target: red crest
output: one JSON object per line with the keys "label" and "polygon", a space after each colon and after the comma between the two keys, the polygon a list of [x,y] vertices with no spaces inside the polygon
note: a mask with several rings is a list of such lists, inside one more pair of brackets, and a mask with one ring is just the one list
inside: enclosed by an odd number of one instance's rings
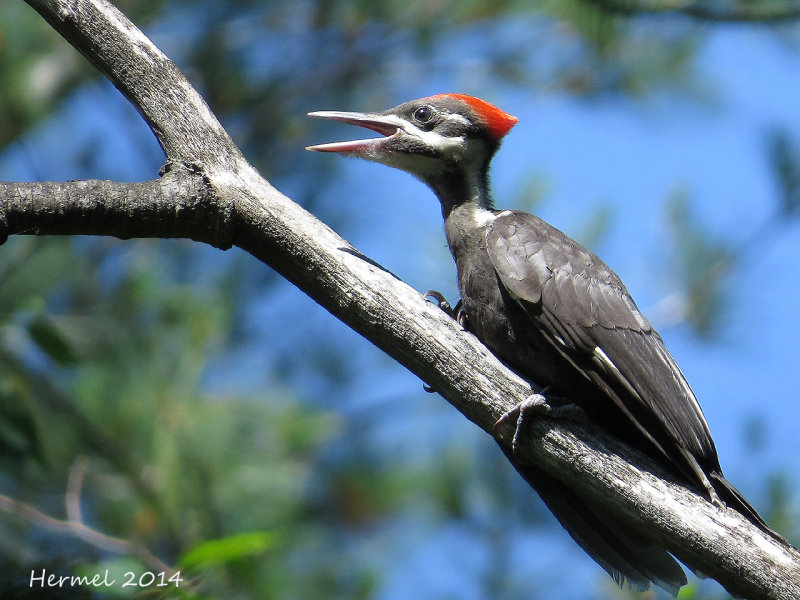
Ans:
{"label": "red crest", "polygon": [[492,135],[498,140],[505,136],[512,127],[517,123],[519,119],[503,111],[497,107],[481,99],[463,94],[445,93],[434,96],[434,98],[449,97],[457,99],[465,103],[483,119]]}

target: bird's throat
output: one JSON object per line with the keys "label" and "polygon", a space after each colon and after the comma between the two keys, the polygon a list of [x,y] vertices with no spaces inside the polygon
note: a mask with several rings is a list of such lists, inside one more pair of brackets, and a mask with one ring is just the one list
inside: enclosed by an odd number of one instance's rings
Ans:
{"label": "bird's throat", "polygon": [[447,220],[456,208],[464,208],[468,212],[474,209],[491,210],[493,205],[489,189],[487,172],[483,170],[475,171],[470,169],[465,171],[457,170],[439,177],[435,180],[427,182],[439,199],[444,219]]}

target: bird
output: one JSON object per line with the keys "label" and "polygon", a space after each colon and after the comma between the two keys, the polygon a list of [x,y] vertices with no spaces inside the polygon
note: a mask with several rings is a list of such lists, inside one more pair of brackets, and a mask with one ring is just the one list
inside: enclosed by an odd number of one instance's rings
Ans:
{"label": "bird", "polygon": [[[465,94],[443,93],[407,102],[383,112],[314,111],[309,116],[363,127],[378,133],[379,137],[308,146],[308,150],[361,158],[406,171],[429,186],[440,202],[448,246],[455,261],[461,298],[454,311],[460,322],[517,374],[543,388],[502,417],[497,423],[517,422],[518,430],[524,414],[531,411],[556,413],[575,405],[587,419],[661,464],[668,472],[715,504],[732,507],[760,529],[782,540],[723,474],[709,427],[692,389],[658,333],[639,309],[619,277],[596,255],[538,217],[519,210],[496,210],[489,184],[490,164],[502,141],[519,120],[486,101]],[[515,459],[513,450],[500,445],[508,458],[576,542],[618,583],[642,591],[654,583],[675,595],[688,579],[671,553],[539,468]],[[444,297],[433,291],[440,304]]]}

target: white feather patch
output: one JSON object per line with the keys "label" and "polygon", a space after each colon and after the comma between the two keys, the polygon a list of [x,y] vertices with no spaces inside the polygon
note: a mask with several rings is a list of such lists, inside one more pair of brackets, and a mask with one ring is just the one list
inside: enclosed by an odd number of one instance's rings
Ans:
{"label": "white feather patch", "polygon": [[493,211],[483,208],[477,205],[472,212],[472,217],[475,224],[479,227],[483,227],[490,223],[498,216]]}
{"label": "white feather patch", "polygon": [[619,372],[619,370],[617,367],[604,351],[598,346],[596,346],[593,351],[593,354],[614,371]]}

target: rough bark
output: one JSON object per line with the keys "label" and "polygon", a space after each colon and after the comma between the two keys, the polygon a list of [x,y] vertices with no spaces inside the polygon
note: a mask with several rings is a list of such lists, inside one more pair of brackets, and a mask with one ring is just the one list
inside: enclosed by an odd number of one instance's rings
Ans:
{"label": "rough bark", "polygon": [[212,188],[201,178],[183,168],[157,180],[139,183],[121,183],[94,180],[86,181],[18,183],[0,183],[3,195],[0,207],[0,224],[5,233],[80,235],[108,235],[122,239],[152,237],[163,238],[188,238],[224,249],[231,247],[230,233],[232,229],[233,206],[214,195]]}
{"label": "rough bark", "polygon": [[[235,244],[281,273],[316,301],[428,383],[475,424],[491,434],[497,417],[530,394],[530,386],[498,361],[481,343],[411,288],[359,252],[319,220],[272,187],[247,162],[178,68],[106,0],[28,0],[29,4],[107,76],[134,105],[150,125],[167,156],[167,166],[158,180],[132,184],[97,181],[57,183],[0,183],[0,236],[16,234],[90,234],[123,237],[186,237],[225,249]],[[754,599],[800,599],[800,553],[763,533],[735,512],[714,507],[698,495],[664,478],[663,473],[646,459],[599,432],[543,419],[534,423],[518,454],[626,519],[660,542],[691,568],[712,577],[738,596]],[[509,431],[500,431],[499,443],[509,444]]]}

